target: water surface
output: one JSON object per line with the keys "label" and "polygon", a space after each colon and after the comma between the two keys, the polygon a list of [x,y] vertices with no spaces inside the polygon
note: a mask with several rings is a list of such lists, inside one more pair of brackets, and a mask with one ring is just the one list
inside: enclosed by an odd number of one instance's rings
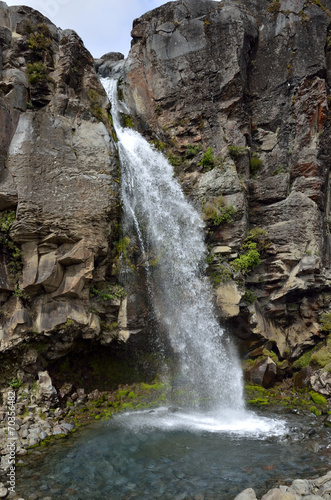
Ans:
{"label": "water surface", "polygon": [[107,422],[99,423],[69,439],[56,444],[44,453],[35,450],[28,460],[28,465],[20,470],[18,476],[18,492],[22,495],[36,493],[38,500],[50,495],[53,500],[66,498],[74,500],[82,499],[97,500],[149,499],[176,500],[184,499],[209,500],[232,500],[239,492],[248,487],[252,487],[261,494],[281,480],[288,484],[295,478],[312,477],[322,474],[329,468],[329,450],[326,435],[314,433],[315,417],[304,418],[298,426],[298,416],[260,416],[250,412],[242,419],[233,415],[219,420],[216,414],[187,414],[181,411],[173,412],[162,408],[157,410],[122,414]]}

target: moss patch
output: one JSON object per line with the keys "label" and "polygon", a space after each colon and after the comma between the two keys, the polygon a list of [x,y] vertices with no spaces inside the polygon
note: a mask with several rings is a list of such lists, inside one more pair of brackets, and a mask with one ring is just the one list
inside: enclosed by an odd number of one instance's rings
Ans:
{"label": "moss patch", "polygon": [[313,391],[310,391],[309,394],[314,403],[319,405],[324,406],[327,404],[327,401],[325,397],[318,393]]}

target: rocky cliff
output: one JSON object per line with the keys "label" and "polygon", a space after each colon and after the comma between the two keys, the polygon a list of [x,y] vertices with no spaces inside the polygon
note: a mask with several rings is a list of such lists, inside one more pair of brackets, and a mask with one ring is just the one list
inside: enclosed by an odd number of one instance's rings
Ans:
{"label": "rocky cliff", "polygon": [[[2,372],[2,382],[18,379],[24,380],[30,372],[32,378],[51,362],[71,351],[78,340],[89,339],[108,344],[115,335],[121,299],[121,291],[113,267],[117,258],[114,242],[119,239],[119,172],[107,97],[95,73],[93,60],[75,31],[57,29],[47,18],[28,7],[9,7],[2,1],[0,7],[0,121],[1,125],[0,154],[0,290],[1,312],[0,345]],[[105,312],[98,300],[102,294],[109,307]]]}
{"label": "rocky cliff", "polygon": [[[132,47],[125,64],[124,93],[138,128],[169,157],[185,193],[201,211],[207,226],[206,237],[210,252],[208,262],[220,316],[240,339],[242,350],[265,367],[271,365],[272,376],[292,373],[290,363],[323,339],[330,330],[330,202],[329,169],[331,142],[330,138],[331,4],[330,0],[275,0],[264,2],[249,0],[243,3],[234,1],[178,0],[151,11],[133,22]],[[270,356],[271,349],[278,359],[278,368]],[[257,373],[254,380],[261,382],[261,376]],[[251,362],[247,378],[251,378]]]}
{"label": "rocky cliff", "polygon": [[[331,386],[328,373],[318,370],[311,380],[311,368],[324,369],[331,361],[326,336],[331,331],[330,210],[329,166],[330,148],[330,117],[331,25],[330,0],[273,0],[265,3],[255,0],[245,2],[198,0],[176,0],[146,14],[133,22],[131,53],[123,64],[121,54],[111,52],[95,63],[75,32],[56,28],[50,21],[31,8],[0,6],[0,119],[2,124],[0,150],[0,273],[2,382],[17,384],[40,373],[40,384],[52,388],[46,369],[56,378],[60,370],[73,377],[80,357],[86,362],[91,349],[102,357],[98,346],[114,345],[113,339],[127,339],[131,332],[146,332],[146,303],[138,246],[121,237],[118,160],[108,101],[95,72],[94,63],[102,76],[123,65],[120,90],[132,112],[130,120],[159,149],[168,156],[183,190],[205,219],[208,249],[208,272],[215,288],[215,302],[221,322],[240,340],[240,350],[248,360],[245,367],[247,379],[270,387],[277,378],[287,377],[304,366],[303,353],[312,366],[300,375],[301,384],[308,380],[317,389]],[[118,281],[120,253],[130,260],[130,268],[137,264],[126,294]],[[71,372],[60,364],[64,359],[75,368]],[[313,353],[309,350],[317,345],[319,350]]]}

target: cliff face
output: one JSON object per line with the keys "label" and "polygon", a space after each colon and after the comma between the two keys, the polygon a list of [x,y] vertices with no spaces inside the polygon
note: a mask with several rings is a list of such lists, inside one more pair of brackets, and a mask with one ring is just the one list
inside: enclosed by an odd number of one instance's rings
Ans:
{"label": "cliff face", "polygon": [[330,312],[330,259],[329,198],[330,118],[331,24],[330,1],[276,0],[268,2],[250,0],[246,2],[178,0],[151,11],[133,22],[132,47],[125,65],[124,92],[139,127],[158,147],[166,152],[185,191],[196,206],[200,206],[207,225],[207,241],[210,249],[209,272],[214,282],[219,314],[248,346],[259,339],[268,340],[280,357],[297,357],[322,336],[321,314]]}
{"label": "cliff face", "polygon": [[[119,209],[119,177],[117,156],[112,136],[108,99],[95,74],[93,59],[76,33],[72,31],[61,31],[39,13],[28,7],[8,7],[1,1],[0,6],[0,118],[1,126],[0,159],[0,238],[1,250],[0,283],[1,319],[0,338],[1,352],[6,358],[4,378],[16,377],[15,367],[20,367],[31,373],[35,373],[49,362],[67,353],[78,338],[94,339],[107,344],[113,337],[120,305],[120,292],[112,275],[113,243],[118,237]],[[107,311],[101,309],[98,301],[95,306],[89,292],[92,285],[95,299],[105,292],[109,307]],[[102,325],[114,323],[112,330]]]}
{"label": "cliff face", "polygon": [[[250,0],[243,5],[232,1],[180,0],[166,4],[134,21],[132,48],[124,64],[123,91],[138,128],[169,157],[184,191],[201,212],[206,224],[206,238],[209,248],[208,271],[215,286],[215,300],[221,320],[242,340],[241,347],[246,352],[264,343],[282,359],[290,356],[295,359],[325,336],[321,313],[330,313],[331,288],[329,211],[330,103],[329,88],[331,57],[331,1],[275,0],[263,5],[257,0]],[[107,345],[115,338],[127,339],[130,332],[145,331],[146,311],[142,271],[137,269],[126,298],[117,282],[119,255],[128,242],[121,240],[119,228],[119,180],[118,163],[107,98],[95,74],[92,58],[74,31],[61,31],[35,10],[25,7],[8,7],[0,3],[0,121],[3,126],[0,141],[0,244],[1,354],[7,356],[5,379],[20,366],[33,375],[74,349],[80,338]],[[95,64],[103,76],[118,63],[122,55],[111,53]],[[139,261],[138,248],[132,248],[132,262]]]}

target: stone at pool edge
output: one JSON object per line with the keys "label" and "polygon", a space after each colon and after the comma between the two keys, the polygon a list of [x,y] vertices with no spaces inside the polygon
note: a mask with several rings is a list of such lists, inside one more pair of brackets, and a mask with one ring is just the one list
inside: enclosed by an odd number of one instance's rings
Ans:
{"label": "stone at pool edge", "polygon": [[8,494],[8,490],[4,485],[3,483],[0,483],[0,498],[6,498]]}
{"label": "stone at pool edge", "polygon": [[246,489],[237,495],[234,500],[257,500],[257,499],[255,491],[251,488],[247,488],[249,489]]}

